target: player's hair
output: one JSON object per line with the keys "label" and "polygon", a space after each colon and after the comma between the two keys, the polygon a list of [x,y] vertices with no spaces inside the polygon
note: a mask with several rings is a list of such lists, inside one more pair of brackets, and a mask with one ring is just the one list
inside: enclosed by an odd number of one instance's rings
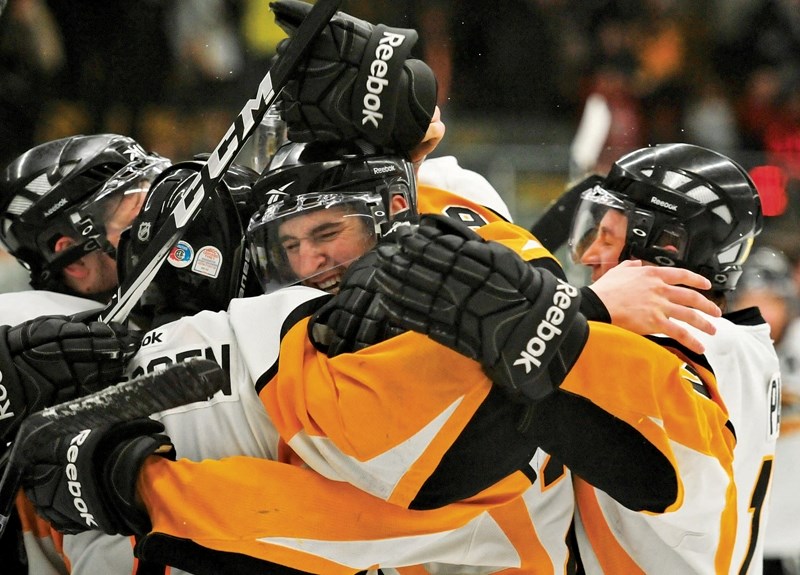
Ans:
{"label": "player's hair", "polygon": [[[105,238],[104,218],[122,194],[152,180],[170,163],[158,154],[148,153],[132,138],[115,134],[72,136],[37,145],[11,162],[0,175],[0,239],[5,247],[31,274],[30,284],[34,288],[71,293],[60,272],[63,268],[92,251],[101,250],[113,254],[113,248]],[[77,240],[74,246],[58,252],[54,250],[57,241],[63,235]]]}
{"label": "player's hair", "polygon": [[[233,164],[228,170],[179,240],[172,248],[165,262],[132,311],[132,316],[140,326],[154,327],[185,315],[192,315],[203,310],[219,311],[226,309],[231,299],[260,294],[261,290],[253,272],[244,236],[244,224],[257,207],[252,198],[252,185],[257,176],[256,172],[244,166]],[[144,207],[120,240],[118,266],[120,281],[124,281],[126,274],[135,269],[149,242],[171,215],[173,209],[203,165],[199,160],[177,163],[163,172],[150,189]]]}
{"label": "player's hair", "polygon": [[248,227],[251,249],[266,291],[301,281],[288,270],[276,233],[278,224],[292,218],[335,206],[343,206],[349,213],[364,216],[361,220],[378,241],[399,218],[390,213],[391,199],[399,194],[404,197],[409,208],[402,213],[404,221],[416,217],[416,185],[412,162],[404,155],[381,149],[362,141],[341,142],[287,143],[278,150],[268,168],[254,185],[254,192],[261,206],[253,216]]}

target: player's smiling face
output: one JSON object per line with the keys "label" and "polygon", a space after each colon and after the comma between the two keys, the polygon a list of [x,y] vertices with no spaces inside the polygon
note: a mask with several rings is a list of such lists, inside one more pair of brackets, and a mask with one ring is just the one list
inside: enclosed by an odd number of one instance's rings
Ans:
{"label": "player's smiling face", "polygon": [[591,242],[585,249],[580,258],[580,263],[591,268],[591,280],[594,282],[619,263],[619,258],[624,247],[627,230],[627,216],[618,210],[609,209],[603,216],[596,230],[596,234]]}
{"label": "player's smiling face", "polygon": [[351,262],[361,256],[374,246],[374,236],[367,232],[363,216],[350,212],[346,207],[338,206],[316,211],[284,221],[279,228],[279,239],[287,260],[293,272],[305,285],[323,290],[334,294],[338,292],[342,276]]}

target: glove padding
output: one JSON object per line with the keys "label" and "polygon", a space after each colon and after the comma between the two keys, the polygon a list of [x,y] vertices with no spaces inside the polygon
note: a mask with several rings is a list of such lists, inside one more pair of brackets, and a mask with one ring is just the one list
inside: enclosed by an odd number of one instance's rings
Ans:
{"label": "glove padding", "polygon": [[[287,124],[289,140],[299,142],[364,139],[376,145],[389,147],[402,152],[410,151],[423,140],[436,107],[437,85],[432,70],[423,61],[407,58],[418,37],[416,30],[376,26],[338,11],[312,46],[310,55],[282,91],[283,116]],[[278,24],[291,38],[313,5],[297,0],[279,0],[269,4]],[[286,48],[285,41],[277,46],[279,54]]]}
{"label": "glove padding", "polygon": [[11,440],[24,417],[43,408],[94,392],[120,381],[127,361],[138,349],[139,337],[121,324],[96,322],[81,323],[64,316],[43,316],[15,326],[0,326],[0,441],[5,443]]}
{"label": "glove padding", "polygon": [[33,440],[27,443],[22,463],[26,469],[23,479],[23,489],[39,514],[50,522],[58,531],[69,534],[90,530],[99,530],[109,534],[133,535],[146,533],[152,528],[147,512],[136,500],[136,484],[141,466],[148,455],[157,454],[174,459],[175,451],[160,422],[149,419],[135,420],[89,428],[76,432],[65,433],[53,425],[46,428]]}
{"label": "glove padding", "polygon": [[396,324],[426,334],[434,340],[480,363],[490,379],[519,401],[539,400],[552,392],[562,383],[588,338],[588,325],[579,312],[580,292],[545,269],[534,268],[513,251],[498,243],[485,241],[469,228],[442,216],[423,216],[418,230],[399,236],[397,245],[383,245],[378,248],[378,270],[375,279],[381,290],[380,304]]}
{"label": "glove padding", "polygon": [[312,317],[309,323],[309,337],[315,347],[331,358],[343,353],[351,353],[403,333],[405,330],[390,322],[384,310],[378,304],[379,295],[374,278],[376,270],[375,265],[377,257],[373,250],[351,264],[343,277],[339,292],[317,311]]}

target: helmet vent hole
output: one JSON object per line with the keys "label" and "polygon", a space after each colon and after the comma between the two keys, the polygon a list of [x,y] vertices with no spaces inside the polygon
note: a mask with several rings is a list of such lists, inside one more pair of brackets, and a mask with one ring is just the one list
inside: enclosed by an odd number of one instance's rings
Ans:
{"label": "helmet vent hole", "polygon": [[8,214],[12,214],[18,216],[25,212],[33,203],[32,201],[26,198],[21,196],[16,196],[12,201],[6,210]]}
{"label": "helmet vent hole", "polygon": [[40,196],[44,195],[47,192],[51,189],[51,185],[47,176],[48,175],[43,173],[34,179],[29,182],[25,187],[25,189],[34,193]]}
{"label": "helmet vent hole", "polygon": [[709,188],[701,185],[692,189],[686,193],[687,196],[705,205],[707,205],[720,199],[718,194]]}
{"label": "helmet vent hole", "polygon": [[727,206],[722,205],[714,208],[711,212],[715,214],[725,221],[726,224],[730,224],[733,220],[731,212]]}
{"label": "helmet vent hole", "polygon": [[662,182],[666,187],[671,188],[680,188],[687,183],[691,181],[691,179],[685,175],[677,172],[671,171],[667,171],[664,175]]}
{"label": "helmet vent hole", "polygon": [[65,178],[66,176],[70,174],[79,163],[78,161],[65,161],[60,164],[57,168],[59,175],[59,179]]}
{"label": "helmet vent hole", "polygon": [[722,264],[728,264],[735,263],[738,259],[740,251],[742,244],[737,244],[726,250],[718,253],[718,261]]}

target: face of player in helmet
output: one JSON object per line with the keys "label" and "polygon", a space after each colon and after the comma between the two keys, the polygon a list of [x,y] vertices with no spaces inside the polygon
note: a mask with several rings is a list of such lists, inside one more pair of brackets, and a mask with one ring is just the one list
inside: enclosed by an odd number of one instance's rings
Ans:
{"label": "face of player in helmet", "polygon": [[371,233],[363,217],[358,214],[350,213],[346,206],[336,206],[329,209],[321,210],[287,220],[279,225],[278,232],[280,244],[292,272],[299,278],[304,278],[302,284],[337,294],[342,276],[351,262],[358,258],[375,245],[375,234]]}
{"label": "face of player in helmet", "polygon": [[[94,250],[74,263],[66,266],[63,273],[65,284],[74,291],[89,296],[98,296],[103,299],[118,286],[117,264],[114,257],[102,250]],[[143,206],[149,186],[149,181],[141,181],[135,188],[111,194],[103,198],[94,208],[105,231],[105,239],[112,248],[117,249],[123,231],[129,227]],[[55,251],[61,251],[76,244],[76,240],[65,236],[56,241]]]}
{"label": "face of player in helmet", "polygon": [[[251,220],[247,233],[256,268],[264,290],[268,293],[287,286],[300,284],[337,294],[342,278],[350,264],[376,245],[382,226],[389,220],[383,199],[379,194],[368,192],[349,193],[311,193],[298,196],[287,201],[280,201],[269,204]],[[406,197],[399,194],[393,197],[389,211],[394,214],[408,207]]]}
{"label": "face of player in helmet", "polygon": [[624,213],[614,209],[610,209],[605,212],[598,224],[593,237],[587,238],[588,245],[583,249],[578,261],[591,269],[591,278],[592,282],[596,281],[619,263],[619,259],[625,245],[628,219]]}

